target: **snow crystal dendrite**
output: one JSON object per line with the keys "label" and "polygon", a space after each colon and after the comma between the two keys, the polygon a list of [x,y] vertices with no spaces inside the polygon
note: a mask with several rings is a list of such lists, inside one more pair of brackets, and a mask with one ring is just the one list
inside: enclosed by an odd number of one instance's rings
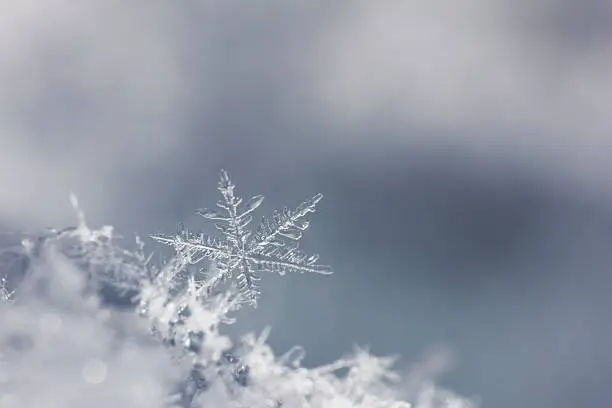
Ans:
{"label": "snow crystal dendrite", "polygon": [[266,271],[278,273],[282,275],[288,272],[331,274],[333,270],[328,266],[316,264],[319,255],[308,255],[298,248],[298,241],[310,223],[303,218],[309,213],[315,212],[315,205],[324,197],[320,193],[302,203],[294,209],[275,210],[270,218],[263,218],[254,234],[247,228],[252,221],[252,212],[260,206],[264,198],[261,194],[253,197],[242,207],[243,200],[234,194],[234,186],[226,171],[221,170],[218,189],[223,199],[217,203],[218,210],[202,209],[197,213],[207,219],[216,221],[215,226],[223,235],[223,240],[203,234],[196,235],[183,228],[176,235],[154,234],[151,238],[173,247],[178,257],[188,264],[197,264],[205,260],[212,261],[215,266],[215,272],[202,286],[208,290],[235,276],[243,299],[253,306],[257,306],[259,273]]}
{"label": "snow crystal dendrite", "polygon": [[2,277],[1,279],[0,277],[0,304],[4,304],[11,303],[14,292],[15,291],[9,291],[7,287],[7,284],[6,277]]}

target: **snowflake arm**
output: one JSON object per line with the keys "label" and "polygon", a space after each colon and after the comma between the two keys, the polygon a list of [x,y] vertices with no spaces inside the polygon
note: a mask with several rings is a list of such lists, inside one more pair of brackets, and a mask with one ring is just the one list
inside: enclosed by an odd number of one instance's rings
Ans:
{"label": "snowflake arm", "polygon": [[275,210],[271,219],[267,219],[263,217],[255,238],[255,249],[263,249],[271,245],[277,245],[282,237],[298,241],[302,236],[302,231],[306,230],[309,226],[309,222],[301,219],[310,212],[315,212],[315,206],[324,196],[320,193],[310,199],[302,203],[294,210],[289,210],[286,206],[282,212]]}
{"label": "snowflake arm", "polygon": [[205,259],[215,260],[220,259],[226,256],[227,252],[223,245],[217,239],[203,235],[197,238],[188,233],[179,235],[172,236],[162,233],[150,235],[151,238],[160,243],[172,246],[180,257],[190,264],[196,264]]}

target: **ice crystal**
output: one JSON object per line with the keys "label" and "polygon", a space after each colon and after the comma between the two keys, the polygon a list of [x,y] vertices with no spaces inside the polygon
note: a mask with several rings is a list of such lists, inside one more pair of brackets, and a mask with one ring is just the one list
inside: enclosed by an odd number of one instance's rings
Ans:
{"label": "ice crystal", "polygon": [[195,234],[181,227],[177,235],[157,234],[150,236],[157,241],[172,246],[179,257],[189,264],[197,264],[207,259],[215,264],[215,271],[203,285],[209,291],[235,275],[243,300],[255,307],[260,292],[257,287],[260,272],[276,272],[282,275],[288,272],[331,274],[333,270],[328,266],[316,264],[319,255],[308,255],[300,249],[297,242],[310,224],[304,218],[308,213],[315,212],[315,205],[324,197],[320,193],[305,201],[294,209],[285,208],[281,211],[275,210],[270,218],[263,217],[254,234],[247,228],[253,220],[251,213],[260,206],[264,198],[261,194],[253,197],[242,207],[243,200],[234,193],[235,186],[230,179],[226,171],[222,170],[217,188],[223,197],[217,204],[218,210],[200,209],[197,213],[207,219],[216,220],[215,227],[223,234],[224,240],[203,234]]}
{"label": "ice crystal", "polygon": [[6,277],[2,277],[1,279],[0,277],[0,304],[4,304],[11,303],[14,292],[15,291],[9,291],[7,288],[7,284]]}

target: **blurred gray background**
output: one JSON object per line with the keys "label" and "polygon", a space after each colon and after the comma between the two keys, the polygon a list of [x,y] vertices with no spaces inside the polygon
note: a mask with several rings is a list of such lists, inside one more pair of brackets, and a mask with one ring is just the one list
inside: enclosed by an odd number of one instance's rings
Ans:
{"label": "blurred gray background", "polygon": [[608,0],[470,0],[306,2],[169,1],[151,0],[145,2],[0,0],[0,224],[5,230],[74,224],[68,194],[75,191],[92,225],[113,224],[122,232],[173,231],[178,221],[210,232],[211,225],[200,223],[193,211],[215,203],[218,169],[228,168],[242,195],[266,194],[263,214],[283,205],[293,206],[319,191],[325,195],[303,245],[335,268],[335,276],[264,276],[262,305],[255,311],[242,311],[236,332],[272,325],[271,342],[280,353],[297,343],[308,349],[307,364],[325,363],[357,344],[369,344],[376,354],[402,354],[405,366],[440,346],[453,351],[455,365],[439,382],[463,394],[480,396],[484,407],[592,408],[612,406],[611,293],[612,271],[612,3]]}

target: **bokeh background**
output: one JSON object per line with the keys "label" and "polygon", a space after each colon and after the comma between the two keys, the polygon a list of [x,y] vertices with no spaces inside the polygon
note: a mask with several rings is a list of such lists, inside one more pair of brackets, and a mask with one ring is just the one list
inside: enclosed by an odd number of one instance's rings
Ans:
{"label": "bokeh background", "polygon": [[243,195],[266,194],[264,213],[321,192],[325,195],[303,245],[335,268],[335,276],[264,276],[262,305],[255,311],[242,311],[235,332],[272,326],[271,342],[280,353],[296,343],[307,347],[307,364],[326,363],[358,344],[368,344],[376,354],[401,354],[406,367],[429,354],[449,349],[454,363],[439,381],[464,395],[480,395],[483,407],[612,407],[609,388],[612,383],[612,295],[612,3],[608,0],[504,0],[354,1],[252,2],[203,0],[127,2],[118,1],[0,0],[0,224],[5,231],[71,225],[75,220],[67,196],[75,191],[92,225],[111,224],[126,234],[173,230],[178,221],[211,232],[194,214],[195,209],[215,203],[218,170],[227,167]]}

